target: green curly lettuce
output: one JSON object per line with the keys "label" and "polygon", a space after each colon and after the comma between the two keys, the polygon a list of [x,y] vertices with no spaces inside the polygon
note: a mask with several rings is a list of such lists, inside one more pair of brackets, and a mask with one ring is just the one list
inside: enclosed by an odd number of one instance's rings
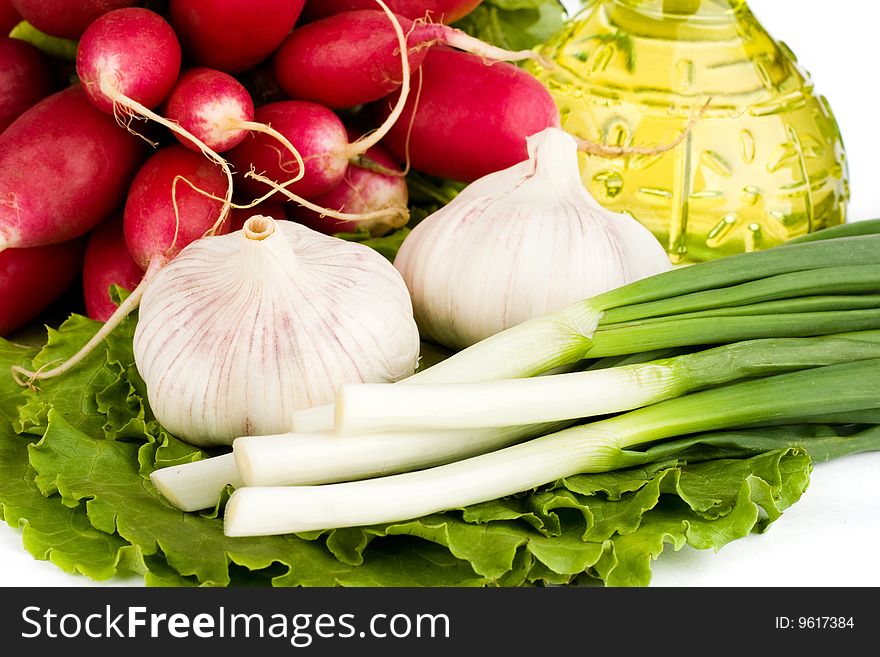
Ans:
{"label": "green curly lettuce", "polygon": [[[38,390],[21,388],[8,376],[0,376],[0,507],[8,524],[22,529],[23,546],[38,559],[49,559],[65,570],[100,579],[131,573],[143,574],[147,584],[169,586],[267,584],[282,586],[511,586],[565,584],[591,578],[615,586],[644,586],[650,582],[651,564],[668,546],[717,549],[754,531],[762,531],[800,497],[808,484],[811,462],[805,451],[796,445],[770,441],[747,450],[685,440],[682,448],[696,455],[690,462],[667,444],[654,462],[625,471],[573,477],[536,491],[413,520],[380,526],[261,538],[227,538],[222,531],[222,498],[216,508],[200,514],[183,514],[163,499],[148,476],[157,467],[201,459],[209,455],[167,433],[152,416],[132,356],[131,339],[135,319],[130,319],[69,376],[40,382]],[[0,371],[7,372],[13,364],[33,363],[36,367],[71,355],[94,331],[96,323],[75,315],[54,332],[40,351],[0,341]]]}
{"label": "green curly lettuce", "polygon": [[511,50],[530,49],[544,42],[562,27],[567,17],[564,5],[557,0],[486,0],[473,11],[454,25],[483,40],[503,48]]}

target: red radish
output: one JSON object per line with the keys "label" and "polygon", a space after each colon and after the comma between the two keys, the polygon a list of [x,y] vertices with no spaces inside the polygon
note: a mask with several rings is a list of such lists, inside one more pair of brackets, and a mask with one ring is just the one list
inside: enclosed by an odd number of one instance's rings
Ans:
{"label": "red radish", "polygon": [[179,142],[190,149],[204,152],[206,146],[213,154],[231,149],[243,141],[250,131],[266,133],[276,140],[294,158],[295,172],[303,171],[304,163],[299,153],[282,134],[268,125],[254,121],[254,106],[250,95],[244,86],[229,74],[213,69],[198,67],[183,73],[168,98],[165,107],[165,113],[168,119],[177,123],[187,134],[175,133]]}
{"label": "red radish", "polygon": [[269,201],[265,201],[252,208],[234,208],[230,213],[230,217],[229,222],[231,231],[241,230],[244,224],[251,216],[258,215],[269,216],[277,221],[288,220],[285,210],[285,206],[281,203]]}
{"label": "red radish", "polygon": [[170,0],[170,19],[185,46],[187,52],[197,64],[232,73],[238,73],[250,69],[267,57],[277,48],[296,23],[304,4],[304,0],[211,0]]}
{"label": "red radish", "polygon": [[[467,182],[508,167],[527,158],[526,138],[548,127],[560,127],[559,112],[551,96],[539,81],[524,70],[503,62],[487,65],[481,57],[444,48],[434,48],[428,53],[418,74],[422,84],[417,110],[413,118],[414,98],[410,98],[400,119],[390,130],[384,142],[398,158],[406,159],[406,141],[409,132],[409,162],[413,168],[432,175]],[[388,101],[379,105],[387,112]]]}
{"label": "red radish", "polygon": [[110,11],[139,4],[138,0],[11,0],[12,5],[25,20],[41,31],[53,36],[75,39],[81,36],[88,26],[97,18]]}
{"label": "red radish", "polygon": [[6,37],[0,37],[0,132],[4,131],[12,121],[29,108],[48,95],[52,90],[52,77],[48,61],[40,51],[29,43]]}
{"label": "red radish", "polygon": [[12,4],[11,0],[0,0],[0,34],[7,35],[22,19]]}
{"label": "red radish", "polygon": [[[401,174],[395,175],[353,164],[349,166],[341,183],[332,190],[311,200],[318,205],[342,212],[356,214],[372,214],[385,208],[407,206],[408,200],[408,191],[406,182],[395,158],[382,145],[375,145],[365,153],[365,157],[382,168]],[[346,221],[337,219],[291,203],[287,215],[292,219],[322,233],[354,232],[361,228],[368,229],[373,236],[381,236],[393,228],[378,217],[370,221]]]}
{"label": "red radish", "polygon": [[[302,101],[282,101],[268,104],[256,110],[254,117],[257,122],[270,125],[292,143],[305,161],[305,175],[301,180],[289,186],[290,190],[303,197],[311,198],[330,190],[338,184],[344,175],[351,154],[345,128],[341,120],[330,110],[318,104]],[[245,139],[242,143],[227,154],[228,159],[239,174],[244,174],[252,167],[258,172],[278,182],[286,181],[298,173],[298,165],[280,149],[276,140],[268,135],[256,134]],[[266,184],[247,178],[241,178],[238,188],[246,193],[257,195],[267,191]]]}
{"label": "red radish", "polygon": [[[387,0],[387,4],[391,10],[400,15],[412,19],[427,18],[432,21],[447,24],[457,21],[474,10],[483,0]],[[375,7],[375,0],[307,0],[304,14],[309,20],[313,20],[349,11],[361,9],[369,9]]]}
{"label": "red radish", "polygon": [[[226,192],[226,183],[223,173],[198,154],[180,145],[173,145],[160,150],[150,157],[140,169],[131,184],[125,205],[124,218],[125,238],[133,258],[143,270],[163,265],[188,244],[209,232],[215,223],[223,202],[196,191],[192,186],[218,197]],[[228,232],[228,222],[216,232]]]}
{"label": "red radish", "polygon": [[142,141],[119,127],[112,118],[94,108],[81,87],[75,86],[50,96],[25,112],[0,135],[0,248],[26,248],[65,241],[85,233],[107,216],[122,200],[129,183],[142,159],[145,148]]}
{"label": "red radish", "polygon": [[80,41],[77,53],[77,71],[93,101],[99,108],[121,117],[132,115],[146,117],[166,127],[194,144],[201,153],[221,167],[227,181],[224,204],[220,208],[216,226],[220,226],[228,215],[233,189],[232,174],[227,162],[206,144],[176,123],[151,111],[168,96],[178,79],[181,59],[180,45],[172,28],[161,16],[149,10],[138,8],[126,8],[109,12],[90,25]]}
{"label": "red radish", "polygon": [[[381,140],[402,112],[410,90],[410,71],[406,48],[406,37],[398,19],[381,0],[376,0],[391,24],[396,35],[401,63],[402,83],[399,99],[382,126],[350,144],[342,122],[332,111],[320,105],[301,101],[283,101],[262,106],[256,113],[256,118],[263,123],[271,123],[304,154],[305,165],[296,177],[281,183],[279,179],[289,178],[292,171],[276,146],[266,142],[262,135],[246,140],[230,152],[229,157],[245,176],[244,188],[258,194],[260,189],[255,183],[263,183],[272,189],[255,201],[253,205],[279,192],[303,206],[338,219],[368,221],[379,215],[393,226],[405,224],[409,216],[406,207],[383,209],[372,215],[351,215],[320,207],[303,198],[324,193],[336,186],[342,180],[350,160],[362,154]],[[295,185],[298,195],[286,188]]]}
{"label": "red radish", "polygon": [[[421,83],[421,95],[409,98],[399,120],[390,128],[384,142],[397,157],[408,162],[413,168],[428,174],[464,182],[469,182],[527,159],[526,138],[546,128],[560,126],[560,113],[546,88],[526,71],[504,62],[488,63],[478,56],[445,48],[434,48],[428,54],[418,72],[416,84]],[[575,136],[581,151],[603,157],[653,155],[667,151],[679,144],[689,132],[698,116],[694,116],[683,132],[671,142],[658,146],[608,146],[587,141]],[[392,97],[377,104],[379,116],[387,115],[392,104],[397,107],[398,100]]]}
{"label": "red radish", "polygon": [[70,359],[47,371],[35,372],[19,367],[13,369],[16,380],[23,385],[61,375],[78,364],[138,306],[143,295],[158,271],[188,244],[210,232],[221,233],[228,231],[228,224],[217,227],[216,220],[219,209],[224,203],[195,190],[192,185],[216,197],[227,187],[224,174],[198,154],[179,145],[172,145],[157,152],[147,160],[138,172],[131,184],[124,211],[124,233],[129,252],[136,263],[146,270],[141,281],[90,340]]}
{"label": "red radish", "polygon": [[[401,59],[395,29],[383,11],[373,10],[359,10],[334,15],[296,29],[280,47],[274,58],[275,75],[281,87],[293,98],[317,102],[332,108],[352,107],[377,100],[397,89],[402,83]],[[532,50],[513,52],[494,47],[451,27],[437,23],[414,22],[399,15],[398,21],[406,34],[410,69],[417,70],[431,46],[444,44],[475,53],[490,61],[516,61],[526,59],[537,59],[547,64],[542,57]]]}
{"label": "red radish", "polygon": [[[318,213],[344,220],[364,222],[380,219],[394,227],[407,223],[408,211],[405,205],[390,207],[366,214],[340,213],[313,200],[330,191],[341,183],[349,166],[349,160],[357,157],[374,146],[384,132],[383,128],[350,144],[344,125],[332,111],[320,105],[303,101],[282,101],[266,105],[256,110],[255,117],[258,122],[270,124],[295,146],[305,162],[304,172],[281,150],[273,138],[263,134],[252,135],[226,155],[240,175],[245,174],[239,183],[239,189],[248,194],[258,195],[257,203],[276,196],[279,192],[297,203]],[[301,179],[297,179],[300,172],[304,174]],[[252,169],[257,175],[249,174]]]}
{"label": "red radish", "polygon": [[[216,152],[223,152],[239,144],[248,135],[248,129],[244,124],[252,123],[254,118],[254,105],[250,95],[242,84],[228,74],[217,70],[201,67],[188,69],[181,75],[166,102],[164,113],[167,118],[178,123]],[[194,148],[192,142],[176,135],[181,144],[189,148]]]}
{"label": "red radish", "polygon": [[124,8],[109,12],[93,22],[83,34],[78,46],[76,66],[78,74],[93,103],[105,112],[116,113],[123,106],[140,114],[128,101],[132,101],[150,109],[159,105],[168,95],[178,78],[181,60],[180,46],[172,28],[160,15],[143,8]]}
{"label": "red radish", "polygon": [[109,291],[113,284],[130,291],[135,289],[143,276],[143,271],[131,257],[126,244],[121,216],[114,214],[95,229],[91,234],[87,243],[82,272],[84,298],[87,314],[90,318],[103,322],[110,318],[117,307],[110,297]]}
{"label": "red radish", "polygon": [[61,243],[24,249],[9,249],[0,253],[0,336],[5,336],[28,323],[44,310],[69,287],[80,270],[84,240],[78,239]]}

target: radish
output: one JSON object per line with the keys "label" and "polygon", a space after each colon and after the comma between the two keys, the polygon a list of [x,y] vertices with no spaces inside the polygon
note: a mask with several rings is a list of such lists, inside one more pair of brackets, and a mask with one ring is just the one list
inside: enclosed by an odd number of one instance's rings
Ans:
{"label": "radish", "polygon": [[[447,24],[457,21],[473,11],[483,0],[388,0],[387,4],[391,10],[400,15],[412,19],[427,18],[432,21]],[[375,4],[374,0],[308,0],[303,13],[309,20],[313,20],[353,10],[372,8]]]}
{"label": "radish", "polygon": [[[527,72],[507,63],[488,65],[478,56],[445,48],[432,48],[416,76],[416,85],[421,78],[421,91],[416,112],[414,97],[409,99],[400,119],[389,131],[384,142],[399,159],[407,160],[407,138],[409,134],[409,161],[413,168],[428,174],[469,183],[491,172],[502,170],[527,158],[526,138],[546,128],[560,126],[560,115],[554,100],[538,80]],[[387,111],[388,102],[383,101],[378,107]]]}
{"label": "radish", "polygon": [[11,0],[12,5],[25,20],[41,31],[53,36],[75,39],[81,36],[89,25],[96,19],[109,11],[139,4],[137,0]]}
{"label": "radish", "polygon": [[99,109],[113,113],[122,120],[126,116],[140,116],[148,118],[166,127],[179,136],[193,143],[197,149],[221,168],[228,181],[215,227],[222,225],[229,211],[233,188],[232,174],[226,161],[206,144],[175,122],[168,120],[152,111],[168,96],[178,79],[181,60],[181,50],[173,29],[160,15],[146,9],[126,8],[109,12],[92,23],[83,35],[77,51],[77,71],[93,101]]}
{"label": "radish", "polygon": [[117,126],[112,118],[94,108],[79,85],[47,97],[23,114],[0,135],[0,249],[32,247],[65,241],[85,233],[96,225],[121,202],[130,181],[142,159],[144,150],[141,140]]}
{"label": "radish", "polygon": [[109,12],[93,22],[83,34],[78,46],[76,66],[77,72],[92,102],[100,109],[109,113],[118,113],[124,107],[137,114],[142,114],[138,105],[151,109],[159,105],[171,90],[178,78],[181,60],[180,46],[170,25],[158,14],[143,8],[124,8]]}
{"label": "radish", "polygon": [[256,110],[255,117],[260,123],[271,124],[302,152],[305,164],[293,179],[289,176],[297,170],[282,155],[277,147],[262,134],[248,139],[229,152],[230,160],[240,172],[246,172],[241,187],[249,193],[258,194],[267,186],[272,189],[253,202],[252,206],[280,192],[299,204],[316,212],[342,220],[372,221],[379,218],[392,227],[403,226],[408,219],[408,209],[404,206],[389,208],[366,214],[341,213],[316,205],[306,199],[328,192],[341,182],[351,160],[357,158],[379,142],[399,117],[408,98],[410,87],[410,69],[406,49],[406,37],[398,19],[381,0],[376,0],[391,24],[396,35],[401,66],[402,84],[398,100],[381,127],[350,144],[343,123],[332,111],[321,105],[304,101],[283,101],[266,105]]}
{"label": "radish", "polygon": [[[399,120],[391,126],[384,142],[397,157],[423,173],[468,183],[527,159],[526,138],[549,127],[559,127],[561,119],[557,106],[545,87],[528,72],[505,62],[489,63],[479,56],[442,47],[430,49],[418,73],[419,96],[409,97]],[[660,154],[675,147],[685,138],[706,105],[675,139],[663,145],[640,147],[605,146],[574,136],[581,152],[606,157]],[[399,98],[393,96],[375,105],[380,118],[399,107]]]}
{"label": "radish", "polygon": [[203,145],[215,153],[227,151],[242,142],[250,131],[265,133],[279,142],[294,158],[298,175],[303,175],[305,165],[299,153],[283,135],[267,124],[254,122],[254,106],[251,96],[243,85],[229,74],[213,69],[197,67],[183,73],[168,98],[165,107],[165,113],[168,119],[179,124],[184,131],[197,139],[179,133],[175,135],[180,143],[189,148],[204,151]]}
{"label": "radish", "polygon": [[189,56],[198,64],[231,73],[236,73],[248,70],[270,55],[280,44],[294,26],[302,9],[304,0],[219,0],[170,0],[170,20],[181,39]]}
{"label": "radish", "polygon": [[[182,74],[168,97],[164,110],[164,115],[197,137],[214,151],[221,152],[228,150],[239,144],[247,136],[248,130],[253,125],[254,111],[253,100],[243,85],[230,75],[217,70],[201,67],[188,69]],[[193,142],[175,134],[180,143],[191,148]]]}
{"label": "radish", "polygon": [[[225,192],[226,184],[222,173],[199,155],[180,145],[173,145],[160,150],[150,157],[137,173],[130,187],[124,210],[124,232],[129,251],[140,267],[148,272],[165,264],[187,245],[212,230],[222,202],[210,195],[218,196]],[[228,233],[228,222],[217,229],[217,233]]]}
{"label": "radish", "polygon": [[71,284],[80,270],[84,240],[78,239],[56,244],[23,249],[9,249],[0,253],[0,336],[5,336],[30,322],[64,292]]}
{"label": "radish", "polygon": [[0,37],[0,132],[4,131],[12,121],[29,108],[48,95],[52,90],[52,78],[48,61],[40,51],[29,43],[6,37]]}
{"label": "radish", "polygon": [[[341,181],[351,155],[346,130],[341,120],[330,110],[318,104],[302,101],[282,101],[268,104],[256,110],[254,118],[257,122],[270,125],[296,146],[297,150],[305,161],[305,175],[301,180],[290,186],[291,191],[308,198],[316,196],[330,190]],[[229,161],[240,174],[246,172],[252,167],[257,171],[274,180],[281,181],[291,178],[298,170],[296,163],[285,157],[274,139],[265,135],[258,134],[249,137],[227,154]],[[246,177],[240,180],[239,189],[249,194],[260,194],[266,191],[266,185],[260,182]]]}
{"label": "radish", "polygon": [[[381,10],[361,10],[337,14],[296,29],[285,41],[275,55],[274,64],[276,77],[280,85],[291,97],[320,103],[332,108],[352,107],[377,100],[397,89],[402,81],[401,59],[394,28]],[[478,54],[487,60],[498,61],[539,60],[549,67],[553,66],[532,50],[513,52],[494,47],[446,25],[416,21],[398,15],[398,20],[407,36],[409,63],[412,70],[418,69],[431,46],[444,44]]]}
{"label": "radish", "polygon": [[11,0],[0,0],[0,34],[7,35],[22,19],[12,4]]}
{"label": "radish", "polygon": [[124,235],[122,217],[115,213],[97,227],[90,235],[86,248],[82,273],[84,298],[87,314],[90,318],[103,322],[110,318],[117,307],[110,297],[109,290],[113,284],[130,291],[134,290],[143,276],[143,271],[132,258],[128,250]]}
{"label": "radish", "polygon": [[[366,158],[391,173],[353,164],[348,167],[341,183],[329,192],[314,198],[313,202],[321,206],[347,213],[361,214],[374,213],[388,207],[405,207],[408,202],[408,191],[406,182],[395,158],[378,143],[366,152]],[[372,236],[380,236],[392,229],[380,217],[369,221],[346,221],[337,219],[300,206],[291,206],[288,210],[288,215],[291,219],[320,232],[331,235],[340,232],[354,232],[361,228],[369,230]]]}
{"label": "radish", "polygon": [[31,385],[34,381],[48,379],[61,375],[82,361],[129,314],[138,306],[143,295],[159,270],[188,244],[208,233],[223,233],[228,231],[228,224],[216,226],[216,217],[223,200],[218,196],[226,187],[224,174],[198,154],[177,144],[162,149],[150,157],[140,169],[131,184],[125,205],[124,218],[124,233],[129,252],[134,260],[145,272],[139,284],[119,306],[90,340],[68,360],[47,371],[35,372],[19,367],[12,368],[16,379],[21,385]]}
{"label": "radish", "polygon": [[[349,161],[367,151],[375,144],[378,132],[350,144],[344,124],[332,111],[320,105],[304,101],[282,101],[257,108],[255,118],[258,122],[270,124],[296,146],[305,163],[304,170],[299,170],[296,163],[284,157],[273,138],[260,134],[248,138],[226,155],[238,173],[249,172],[239,181],[239,189],[249,194],[261,195],[251,206],[274,196],[278,191],[308,210],[341,220],[362,222],[383,221],[395,227],[405,224],[409,216],[405,205],[389,207],[365,214],[356,214],[350,211],[338,212],[332,207],[322,205],[319,199],[339,185],[343,180],[350,166]],[[304,174],[300,180],[291,177],[297,172]]]}

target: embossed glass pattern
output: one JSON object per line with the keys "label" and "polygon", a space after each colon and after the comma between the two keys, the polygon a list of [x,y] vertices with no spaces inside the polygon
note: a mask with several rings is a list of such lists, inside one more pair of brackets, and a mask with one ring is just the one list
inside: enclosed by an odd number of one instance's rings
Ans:
{"label": "embossed glass pattern", "polygon": [[674,263],[701,261],[739,252],[765,248],[818,229],[844,222],[849,191],[844,148],[836,122],[826,99],[815,93],[808,74],[798,66],[792,51],[766,33],[743,0],[598,0],[591,2],[542,48],[561,68],[552,74],[535,66],[532,70],[546,83],[562,111],[564,127],[588,139],[614,145],[651,146],[671,142],[686,127],[690,118],[709,102],[683,143],[673,150],[657,155],[612,159],[581,155],[582,178],[589,191],[610,210],[631,213],[661,240]]}

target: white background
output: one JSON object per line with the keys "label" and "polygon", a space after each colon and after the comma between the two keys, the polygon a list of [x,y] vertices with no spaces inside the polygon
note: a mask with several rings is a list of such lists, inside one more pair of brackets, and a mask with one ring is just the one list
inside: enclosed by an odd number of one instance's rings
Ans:
{"label": "white background", "polygon": [[[877,556],[880,545],[880,451],[817,465],[806,495],[764,534],[733,542],[718,553],[685,549],[675,554],[668,549],[654,565],[654,586],[880,586],[880,565]],[[880,22],[880,8],[873,0],[753,0],[748,4],[773,37],[786,42],[811,74],[818,91],[828,98],[841,128],[849,162],[852,190],[850,220],[880,217],[880,96],[877,64],[880,59],[880,43],[876,27]],[[20,533],[0,523],[0,586],[85,586],[95,584],[86,578],[67,575],[49,563],[35,561],[21,548]],[[138,578],[114,580],[110,585],[139,585]]]}

